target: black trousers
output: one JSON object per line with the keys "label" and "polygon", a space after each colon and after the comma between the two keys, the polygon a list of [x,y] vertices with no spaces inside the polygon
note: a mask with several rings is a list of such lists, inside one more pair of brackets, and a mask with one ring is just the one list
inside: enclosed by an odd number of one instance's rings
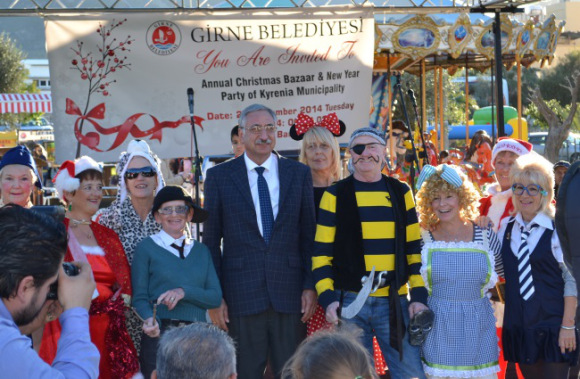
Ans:
{"label": "black trousers", "polygon": [[237,371],[239,379],[262,379],[268,359],[276,378],[280,378],[281,371],[285,363],[293,354],[298,346],[306,336],[306,325],[300,321],[301,314],[288,314],[275,312],[272,308],[266,311],[256,315],[236,317],[230,317],[229,329],[230,335],[237,343]]}
{"label": "black trousers", "polygon": [[[142,332],[141,346],[139,356],[139,360],[141,372],[145,378],[150,379],[152,373],[156,368],[156,359],[158,346],[160,337],[152,338]],[[187,321],[165,320],[161,320],[160,327],[160,336],[168,329],[174,327],[178,327],[187,325],[192,323]]]}

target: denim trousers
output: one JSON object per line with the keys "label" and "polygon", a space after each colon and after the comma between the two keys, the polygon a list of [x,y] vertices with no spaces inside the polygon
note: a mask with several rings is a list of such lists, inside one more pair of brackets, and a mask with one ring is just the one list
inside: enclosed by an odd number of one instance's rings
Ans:
{"label": "denim trousers", "polygon": [[[390,335],[389,316],[390,309],[388,297],[369,297],[360,311],[353,319],[344,321],[354,324],[363,330],[363,344],[373,358],[373,336],[376,336],[378,342],[388,367],[392,379],[404,379],[415,378],[424,379],[425,377],[420,355],[420,348],[409,344],[408,332],[406,332],[403,341],[403,359],[400,361],[399,352],[390,346],[389,339]],[[405,330],[409,323],[408,302],[406,296],[400,296],[400,299],[404,321]],[[354,301],[356,297],[356,293],[350,292],[344,292],[343,306],[347,306]],[[338,294],[340,297],[340,290]]]}

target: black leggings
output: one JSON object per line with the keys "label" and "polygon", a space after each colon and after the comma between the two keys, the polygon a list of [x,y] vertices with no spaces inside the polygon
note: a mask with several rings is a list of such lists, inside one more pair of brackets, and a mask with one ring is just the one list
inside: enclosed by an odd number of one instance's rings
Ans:
{"label": "black leggings", "polygon": [[568,375],[570,367],[569,363],[565,362],[561,363],[556,363],[539,361],[534,364],[529,365],[525,364],[519,364],[520,369],[525,379],[568,379]]}

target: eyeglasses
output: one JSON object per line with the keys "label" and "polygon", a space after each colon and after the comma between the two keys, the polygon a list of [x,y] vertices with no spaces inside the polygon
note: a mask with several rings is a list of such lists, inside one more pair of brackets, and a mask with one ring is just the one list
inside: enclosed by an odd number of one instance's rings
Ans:
{"label": "eyeglasses", "polygon": [[169,206],[162,208],[159,209],[158,212],[163,215],[171,215],[175,213],[179,215],[183,215],[187,214],[189,210],[189,206],[185,205],[181,205],[177,206]]}
{"label": "eyeglasses", "polygon": [[137,168],[128,168],[125,173],[124,175],[125,179],[133,179],[137,178],[140,173],[143,177],[152,177],[156,175],[156,172],[154,168],[150,166],[145,166],[147,167]]}
{"label": "eyeglasses", "polygon": [[378,143],[370,143],[366,144],[358,144],[351,147],[350,150],[351,150],[358,155],[361,155],[367,148],[371,153],[375,152],[379,152],[380,150],[383,145]]}
{"label": "eyeglasses", "polygon": [[516,183],[512,185],[512,189],[513,193],[517,196],[519,196],[523,195],[524,191],[529,195],[534,197],[539,195],[538,194],[545,196],[547,195],[547,190],[546,192],[543,188],[536,184],[531,184],[527,186],[517,183]]}
{"label": "eyeglasses", "polygon": [[80,189],[81,191],[89,193],[94,191],[98,192],[102,192],[102,190],[103,186],[100,184],[98,185],[87,185],[80,187]]}
{"label": "eyeglasses", "polygon": [[254,134],[259,134],[263,131],[265,130],[268,134],[274,133],[277,129],[276,125],[271,124],[261,125],[257,124],[242,128]]}

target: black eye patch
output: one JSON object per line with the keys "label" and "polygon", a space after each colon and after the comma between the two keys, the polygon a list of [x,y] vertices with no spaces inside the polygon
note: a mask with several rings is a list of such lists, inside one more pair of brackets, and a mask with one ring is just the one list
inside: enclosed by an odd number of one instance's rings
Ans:
{"label": "black eye patch", "polygon": [[354,146],[350,149],[353,151],[358,155],[361,155],[364,151],[366,147],[366,145],[364,144],[358,144]]}

